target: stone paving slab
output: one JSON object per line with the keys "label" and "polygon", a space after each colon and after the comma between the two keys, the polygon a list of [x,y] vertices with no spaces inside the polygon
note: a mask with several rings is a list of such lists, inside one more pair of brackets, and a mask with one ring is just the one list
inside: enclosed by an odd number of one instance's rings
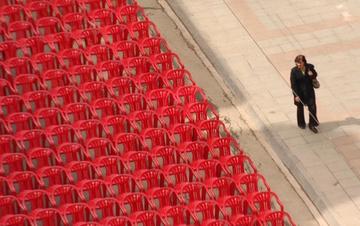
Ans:
{"label": "stone paving slab", "polygon": [[[190,1],[172,0],[168,2],[185,25],[217,71],[221,74],[224,82],[231,89],[241,108],[252,108],[247,112],[254,117],[254,121],[260,120],[262,126],[251,127],[254,131],[269,132],[269,142],[287,167],[296,178],[326,220],[329,225],[360,225],[359,191],[360,160],[359,156],[360,128],[360,97],[358,69],[357,62],[360,62],[360,1],[351,0],[344,2],[332,1],[242,0],[196,0]],[[308,130],[302,131],[296,128],[295,108],[292,103],[289,85],[289,70],[294,65],[293,60],[297,54],[305,54],[310,62],[314,63],[319,73],[321,87],[317,92],[318,113],[321,124],[319,134],[315,135]]]}

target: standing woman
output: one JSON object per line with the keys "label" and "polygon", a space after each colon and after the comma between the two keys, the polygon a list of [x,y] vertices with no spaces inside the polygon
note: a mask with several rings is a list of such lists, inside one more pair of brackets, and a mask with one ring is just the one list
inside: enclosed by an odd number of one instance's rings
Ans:
{"label": "standing woman", "polygon": [[294,97],[294,103],[297,107],[297,119],[298,127],[305,130],[306,124],[304,114],[304,105],[308,107],[309,113],[309,128],[312,132],[317,133],[318,120],[316,114],[316,104],[315,91],[313,85],[313,79],[316,79],[317,73],[315,70],[314,65],[307,63],[306,59],[304,55],[298,55],[295,59],[296,66],[292,68],[290,77],[291,85]]}

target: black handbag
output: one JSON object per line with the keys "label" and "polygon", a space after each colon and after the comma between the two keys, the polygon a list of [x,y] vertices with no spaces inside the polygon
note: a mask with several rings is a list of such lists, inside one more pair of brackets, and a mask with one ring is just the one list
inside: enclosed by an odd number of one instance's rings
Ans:
{"label": "black handbag", "polygon": [[317,89],[320,88],[320,82],[315,78],[316,79],[312,79],[312,82],[313,88]]}

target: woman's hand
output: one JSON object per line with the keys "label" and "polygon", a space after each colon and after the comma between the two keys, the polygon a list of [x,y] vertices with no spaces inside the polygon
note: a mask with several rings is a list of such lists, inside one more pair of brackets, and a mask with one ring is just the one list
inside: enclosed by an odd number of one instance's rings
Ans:
{"label": "woman's hand", "polygon": [[308,74],[309,76],[313,76],[313,72],[310,70],[309,69]]}
{"label": "woman's hand", "polygon": [[300,102],[300,99],[297,95],[295,98],[295,102]]}

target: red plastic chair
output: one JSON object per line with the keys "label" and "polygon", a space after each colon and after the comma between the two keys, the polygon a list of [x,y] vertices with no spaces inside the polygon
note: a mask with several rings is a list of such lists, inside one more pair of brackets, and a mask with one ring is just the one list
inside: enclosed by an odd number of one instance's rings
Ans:
{"label": "red plastic chair", "polygon": [[264,225],[275,226],[283,226],[287,225],[294,226],[296,225],[288,213],[283,211],[276,211],[274,212],[273,212],[266,214],[262,220],[264,224]]}
{"label": "red plastic chair", "polygon": [[199,160],[205,159],[211,159],[211,154],[210,149],[207,143],[202,141],[195,141],[191,142],[186,142],[179,145],[179,147],[178,151],[181,157],[181,159],[187,163],[192,163]]}
{"label": "red plastic chair", "polygon": [[204,201],[197,201],[191,202],[189,206],[190,212],[191,212],[196,224],[200,224],[205,221],[211,219],[220,219],[224,216],[219,206],[215,201],[211,200],[206,200]]}
{"label": "red plastic chair", "polygon": [[122,174],[126,172],[127,170],[125,167],[125,166],[121,157],[114,155],[110,155],[106,156],[101,156],[96,158],[94,162],[98,171],[101,173],[103,178],[110,175],[115,174]]}
{"label": "red plastic chair", "polygon": [[165,85],[159,73],[144,73],[139,75],[134,79],[137,83],[139,87],[141,87],[143,93],[147,93],[147,94],[151,91],[156,89],[165,88]]}
{"label": "red plastic chair", "polygon": [[0,225],[13,226],[32,226],[32,222],[30,216],[23,214],[10,214],[8,215],[2,216],[0,220]]}
{"label": "red plastic chair", "polygon": [[173,144],[170,138],[170,135],[166,129],[160,128],[148,128],[144,130],[143,129],[142,136],[143,140],[146,145],[149,149],[151,149],[157,146],[165,146]]}
{"label": "red plastic chair", "polygon": [[54,88],[52,91],[52,96],[56,104],[59,108],[63,108],[65,106],[70,104],[82,102],[82,97],[79,90],[76,86],[61,86]]}
{"label": "red plastic chair", "polygon": [[86,51],[87,56],[90,62],[95,65],[101,62],[111,60],[113,59],[113,52],[109,45],[103,45],[99,44],[97,45],[93,45],[87,48]]}
{"label": "red plastic chair", "polygon": [[73,183],[72,178],[68,178],[67,172],[65,168],[61,166],[47,166],[40,168],[37,172],[37,174],[42,186],[48,188],[51,186],[56,185],[61,185]]}
{"label": "red plastic chair", "polygon": [[82,49],[86,50],[88,48],[93,45],[96,45],[101,43],[101,36],[100,32],[98,28],[87,28],[89,29],[79,30],[72,32],[72,36],[76,41],[77,45]]}
{"label": "red plastic chair", "polygon": [[123,95],[120,101],[120,102],[122,105],[127,114],[131,113],[132,112],[144,110],[149,110],[150,107],[145,96],[143,94],[137,93],[130,93],[132,94],[127,94]]}
{"label": "red plastic chair", "polygon": [[38,128],[45,128],[49,126],[55,125],[59,125],[64,124],[66,123],[64,118],[62,114],[62,111],[58,108],[40,108],[42,109],[38,109],[34,114],[35,122]]}
{"label": "red plastic chair", "polygon": [[29,190],[38,189],[40,188],[40,184],[39,180],[37,176],[34,172],[30,171],[16,171],[11,173],[8,177],[8,181],[10,190],[13,193],[17,193],[17,194],[24,190]]}
{"label": "red plastic chair", "polygon": [[[72,161],[65,166],[68,176],[73,183],[78,183],[76,186],[79,189],[81,189],[82,185],[81,182],[85,183],[86,180],[90,180],[95,179],[101,176],[97,170],[96,169],[93,163],[88,161]],[[80,190],[79,190],[79,194],[84,201],[86,197],[82,195]],[[86,188],[85,186],[84,189]]]}
{"label": "red plastic chair", "polygon": [[210,120],[206,120],[199,122],[198,126],[200,131],[202,132],[202,137],[206,140],[217,138],[229,137],[231,136],[227,129],[222,121],[214,119]]}
{"label": "red plastic chair", "polygon": [[131,131],[131,125],[129,119],[124,115],[115,115],[111,116],[107,116],[103,118],[102,119],[102,123],[103,121],[104,128],[109,137],[115,137],[116,134],[125,133],[130,133]]}
{"label": "red plastic chair", "polygon": [[236,185],[236,183],[232,178],[228,177],[213,177],[208,179],[204,182],[208,190],[212,197],[216,200],[221,197],[228,196],[232,195],[231,196],[243,194],[243,191],[239,190],[239,189]]}
{"label": "red plastic chair", "polygon": [[96,113],[96,117],[100,119],[102,119],[106,117],[106,116],[119,115],[123,112],[122,111],[121,107],[117,101],[113,98],[98,98],[91,103],[94,113]]}
{"label": "red plastic chair", "polygon": [[115,43],[112,44],[113,51],[116,58],[120,60],[127,59],[127,58],[136,57],[140,56],[140,50],[137,42],[129,40],[125,40],[123,41],[119,41]]}
{"label": "red plastic chair", "polygon": [[104,8],[100,8],[92,11],[88,13],[89,22],[93,24],[96,27],[104,27],[109,25],[118,24],[119,22],[115,12],[111,9]]}
{"label": "red plastic chair", "polygon": [[17,91],[14,89],[12,85],[8,80],[0,78],[0,96],[7,96],[11,95],[16,94]]}
{"label": "red plastic chair", "polygon": [[[11,192],[10,191],[9,184],[7,178],[7,177],[0,176],[0,197],[3,196],[10,195]],[[0,213],[2,213],[1,210],[1,201],[0,202]],[[1,200],[1,198],[0,199]]]}
{"label": "red plastic chair", "polygon": [[122,194],[130,193],[132,192],[136,192],[139,190],[137,184],[133,175],[129,174],[111,174],[105,178],[105,180],[112,195],[116,197]]}
{"label": "red plastic chair", "polygon": [[32,149],[27,152],[28,162],[30,168],[34,169],[38,169],[42,167],[49,166],[54,166],[58,165],[62,162],[61,161],[57,156],[54,150],[47,148],[39,147],[41,148],[36,148]]}
{"label": "red plastic chair", "polygon": [[90,221],[96,218],[97,217],[93,215],[89,206],[85,203],[75,203],[67,204],[69,203],[62,205],[59,209],[61,213],[65,225],[72,225],[78,222],[86,221]]}
{"label": "red plastic chair", "polygon": [[182,105],[187,105],[187,104],[200,102],[202,103],[207,101],[207,99],[205,94],[202,90],[202,89],[195,85],[191,86],[186,86],[178,87],[177,91],[176,89],[176,94],[178,98],[180,103],[182,103]]}
{"label": "red plastic chair", "polygon": [[143,73],[155,72],[155,69],[152,64],[149,57],[139,56],[140,57],[135,57],[127,58],[123,59],[123,63],[127,74],[133,77],[136,77]]}
{"label": "red plastic chair", "polygon": [[57,87],[70,85],[70,76],[68,72],[64,70],[58,69],[54,69],[56,70],[48,70],[42,74],[41,73],[41,78],[43,82],[44,88],[48,90],[51,90]]}
{"label": "red plastic chair", "polygon": [[110,80],[107,81],[108,90],[112,97],[116,98],[120,98],[123,96],[122,95],[134,93],[138,92],[138,88],[137,88],[133,79],[129,77],[115,77]]}
{"label": "red plastic chair", "polygon": [[63,184],[59,185],[54,185],[47,189],[47,190],[52,201],[56,207],[58,207],[64,204],[73,203],[78,203],[83,201],[79,195],[78,191],[76,187],[76,186],[69,184]]}
{"label": "red plastic chair", "polygon": [[51,147],[55,147],[54,148],[61,144],[69,142],[74,142],[78,141],[78,137],[76,136],[76,132],[74,127],[71,125],[66,124],[62,125],[55,125],[47,127],[46,130],[47,139],[49,140]]}
{"label": "red plastic chair", "polygon": [[17,113],[13,113],[6,117],[6,121],[7,125],[6,124],[7,129],[10,134],[14,134],[19,131],[23,130],[27,130],[36,129],[37,127],[37,123],[36,125],[35,120],[32,114],[25,112],[15,112]]}
{"label": "red plastic chair", "polygon": [[0,212],[1,216],[5,216],[9,214],[19,214],[23,211],[22,210],[20,207],[17,197],[10,195],[6,195],[2,194],[0,197]]}
{"label": "red plastic chair", "polygon": [[[195,86],[195,82],[192,79],[190,72],[184,69],[171,69],[173,70],[169,70],[164,74],[163,72],[162,76],[164,81],[167,85],[168,86],[174,89],[175,89],[186,86],[194,87]],[[201,96],[206,99],[205,95]]]}
{"label": "red plastic chair", "polygon": [[40,36],[33,36],[27,38],[21,39],[17,41],[17,47],[18,49],[21,48],[21,50],[26,57],[31,57],[37,54],[46,52],[47,49],[46,44],[44,37]]}
{"label": "red plastic chair", "polygon": [[179,56],[177,54],[170,52],[164,52],[166,53],[161,53],[154,55],[151,57],[152,61],[155,66],[157,71],[163,74],[164,74],[170,70],[179,69],[184,69],[184,66],[180,60]]}
{"label": "red plastic chair", "polygon": [[61,20],[56,17],[44,17],[40,18],[35,21],[36,29],[37,33],[40,35],[45,36],[50,34],[51,35],[55,33],[61,32],[65,31],[65,28],[63,26]]}
{"label": "red plastic chair", "polygon": [[192,123],[198,123],[201,121],[210,119],[214,119],[219,120],[219,116],[217,112],[211,104],[207,102],[203,102],[199,103],[191,103],[185,106],[185,112]]}
{"label": "red plastic chair", "polygon": [[152,148],[151,152],[152,158],[156,166],[156,168],[162,168],[167,165],[180,163],[181,159],[177,149],[173,146],[159,146]]}
{"label": "red plastic chair", "polygon": [[156,112],[149,110],[145,110],[143,111],[136,111],[130,114],[129,119],[133,124],[133,127],[137,129],[137,131],[141,132],[149,128],[159,128],[163,127],[163,125],[158,116],[156,113]]}
{"label": "red plastic chair", "polygon": [[154,208],[158,210],[167,206],[176,206],[180,204],[180,201],[174,189],[173,188],[165,187],[155,187],[147,191],[147,195],[151,204]]}
{"label": "red plastic chair", "polygon": [[259,216],[261,219],[264,215],[262,214],[266,214],[270,212],[279,211],[284,211],[284,207],[278,197],[275,193],[270,191],[265,191],[267,192],[258,192],[254,194],[251,198],[250,202],[253,208],[257,210],[260,216]]}
{"label": "red plastic chair", "polygon": [[117,199],[113,198],[98,198],[91,200],[89,203],[89,207],[90,207],[92,211],[94,216],[97,216],[96,220],[106,219],[104,218],[110,217],[114,217],[123,215],[122,208],[121,210],[121,205]]}
{"label": "red plastic chair", "polygon": [[163,125],[167,128],[172,128],[170,127],[178,123],[185,123],[186,118],[184,112],[183,107],[179,105],[175,105],[173,106],[168,106],[161,108],[157,109],[157,112],[160,119],[163,123]]}
{"label": "red plastic chair", "polygon": [[9,129],[6,122],[2,119],[0,117],[0,134],[4,134],[4,135],[9,133]]}
{"label": "red plastic chair", "polygon": [[17,93],[19,94],[23,94],[27,92],[40,90],[44,88],[40,79],[37,75],[31,74],[20,74],[15,77],[13,83]]}
{"label": "red plastic chair", "polygon": [[49,226],[59,226],[63,225],[64,221],[63,223],[59,210],[54,208],[49,208],[41,209],[43,208],[39,208],[34,210],[31,212],[31,217],[33,221],[36,225]]}
{"label": "red plastic chair", "polygon": [[119,133],[114,136],[114,145],[118,152],[122,154],[131,151],[138,151],[145,150],[146,148],[145,144],[144,144],[142,139],[141,136],[136,133]]}
{"label": "red plastic chair", "polygon": [[132,221],[127,217],[125,216],[118,216],[114,217],[106,217],[106,218],[101,220],[100,223],[104,225],[115,226],[130,226],[132,225]]}
{"label": "red plastic chair", "polygon": [[185,205],[189,205],[192,202],[197,201],[208,200],[212,199],[211,195],[204,184],[200,182],[184,182],[186,183],[181,183],[177,185],[176,184],[175,190],[179,199],[180,199],[181,203]]}
{"label": "red plastic chair", "polygon": [[11,23],[17,21],[25,21],[28,19],[27,16],[25,9],[22,5],[12,3],[12,5],[9,5],[1,4],[2,7],[0,9],[0,16],[4,24],[3,26],[9,25]]}
{"label": "red plastic chair", "polygon": [[24,171],[29,170],[29,165],[27,159],[25,155],[21,153],[5,153],[0,156],[0,171],[1,175],[8,175],[12,172],[17,171]]}
{"label": "red plastic chair", "polygon": [[117,8],[117,14],[122,23],[129,24],[133,23],[134,22],[148,20],[142,7],[141,7],[136,4],[132,4],[134,5],[127,5],[120,7],[122,8]]}
{"label": "red plastic chair", "polygon": [[52,96],[50,92],[45,90],[36,90],[38,91],[33,91],[25,93],[23,96],[25,103],[25,104],[29,110],[30,108],[32,112],[34,112],[39,109],[42,108],[52,107],[55,106],[55,102],[53,101]]}
{"label": "red plastic chair", "polygon": [[210,145],[212,156],[215,158],[220,158],[225,156],[236,155],[242,154],[243,152],[240,148],[236,141],[231,137],[227,137],[225,138],[216,138],[208,140],[208,142]]}
{"label": "red plastic chair", "polygon": [[201,225],[204,226],[232,226],[232,225],[229,221],[225,220],[213,219],[209,219],[211,220],[207,220],[203,221]]}
{"label": "red plastic chair", "polygon": [[105,181],[97,179],[91,179],[93,180],[88,179],[84,179],[78,183],[77,184],[80,196],[82,196],[84,200],[88,201],[91,200],[98,198],[103,198],[110,197],[110,193],[106,185]]}
{"label": "red plastic chair", "polygon": [[57,147],[56,152],[58,156],[59,160],[60,158],[62,162],[67,163],[74,161],[80,161],[90,159],[90,157],[88,153],[86,151],[83,146],[77,143],[63,143]]}
{"label": "red plastic chair", "polygon": [[112,144],[110,140],[106,138],[92,137],[88,139],[87,138],[85,145],[86,150],[87,152],[91,157],[93,159],[100,157],[104,157],[117,154],[115,149]]}
{"label": "red plastic chair", "polygon": [[140,48],[142,55],[149,56],[155,55],[157,54],[169,52],[170,50],[166,42],[166,40],[160,37],[154,37],[150,38],[146,38],[142,40],[140,44]]}
{"label": "red plastic chair", "polygon": [[190,225],[193,220],[192,216],[191,216],[190,212],[186,206],[180,206],[169,206],[162,208],[159,212],[161,215],[166,226],[167,225]]}
{"label": "red plastic chair", "polygon": [[50,3],[52,2],[44,1],[27,1],[25,8],[28,14],[28,17],[35,21],[43,17],[47,17],[54,16],[55,14],[53,4]]}
{"label": "red plastic chair", "polygon": [[240,186],[243,191],[250,197],[256,193],[259,192],[271,191],[270,188],[265,179],[261,174],[257,173],[254,173],[250,174],[246,174],[239,176],[238,180],[236,180],[238,186]]}
{"label": "red plastic chair", "polygon": [[90,119],[88,120],[81,120],[74,122],[73,127],[75,129],[78,140],[80,143],[85,144],[87,140],[92,138],[99,137],[105,137],[106,135],[103,125],[102,125],[101,121],[94,119]]}
{"label": "red plastic chair", "polygon": [[112,24],[114,25],[109,25],[104,27],[101,29],[101,33],[104,39],[105,43],[109,45],[122,41],[129,40],[129,32],[127,26],[126,26],[122,24]]}
{"label": "red plastic chair", "polygon": [[88,60],[84,51],[80,49],[69,48],[61,50],[58,54],[60,63],[64,69],[68,69],[74,66],[79,65],[86,65]]}
{"label": "red plastic chair", "polygon": [[185,164],[171,164],[166,166],[162,169],[166,177],[166,179],[168,186],[173,187],[174,187],[178,184],[183,183],[193,182],[197,181],[197,179],[192,169],[189,165]]}
{"label": "red plastic chair", "polygon": [[83,83],[93,81],[97,81],[97,74],[96,69],[94,66],[88,65],[77,65],[70,68],[70,73],[73,83],[79,85]]}
{"label": "red plastic chair", "polygon": [[150,210],[151,208],[151,204],[148,199],[148,198],[144,193],[138,192],[134,192],[132,193],[128,193],[122,194],[116,198],[122,203],[123,212],[129,215],[132,213],[139,211],[143,211]]}
{"label": "red plastic chair", "polygon": [[107,3],[108,7],[113,8],[115,9],[120,8],[127,5],[133,4],[137,4],[138,3],[134,0],[133,0],[129,2],[128,0],[106,0],[106,5]]}
{"label": "red plastic chair", "polygon": [[194,125],[189,123],[184,123],[180,124],[177,124],[173,125],[170,131],[171,131],[170,134],[171,132],[173,142],[179,145],[184,142],[191,142],[201,140],[201,136],[198,129],[199,128]]}
{"label": "red plastic chair", "polygon": [[[97,222],[93,221],[90,222],[86,221],[87,222],[83,221],[81,221],[76,223],[75,222],[74,226],[101,226],[101,224]],[[95,213],[94,216],[96,216]]]}
{"label": "red plastic chair", "polygon": [[15,137],[11,135],[0,135],[0,155],[7,153],[14,153],[19,152],[21,151],[20,147],[17,143]]}
{"label": "red plastic chair", "polygon": [[76,0],[76,2],[80,7],[82,12],[88,12],[86,13],[93,11],[97,9],[100,9],[104,7],[105,1],[101,0],[102,1],[94,0]]}
{"label": "red plastic chair", "polygon": [[108,61],[104,61],[99,63],[96,68],[97,70],[98,75],[101,80],[106,81],[112,80],[118,78],[122,78],[120,77],[125,76],[124,72],[124,68],[122,63],[120,62],[122,61],[114,60],[110,60]]}
{"label": "red plastic chair", "polygon": [[48,70],[55,69],[59,69],[60,67],[59,59],[58,58],[56,54],[50,52],[48,53],[39,53],[33,56],[32,55],[32,60],[33,68],[34,68],[36,72],[41,74]]}
{"label": "red plastic chair", "polygon": [[209,178],[214,177],[220,177],[223,175],[223,171],[222,166],[219,160],[213,159],[200,159],[192,163],[192,167],[195,173],[196,173],[196,176],[200,181],[204,181]]}
{"label": "red plastic chair", "polygon": [[231,155],[220,158],[221,163],[222,162],[224,170],[228,173],[226,174],[233,176],[233,177],[238,175],[241,176],[245,174],[248,174],[257,173],[257,170],[253,162],[248,156],[242,154],[238,154],[236,155]]}
{"label": "red plastic chair", "polygon": [[256,215],[255,210],[250,208],[252,207],[250,205],[249,207],[249,202],[247,198],[241,195],[237,195],[233,196],[228,196],[222,197],[217,200],[221,207],[226,219],[233,221],[240,216],[246,215],[250,216],[252,215]]}
{"label": "red plastic chair", "polygon": [[31,23],[26,21],[15,21],[11,23],[10,23],[8,27],[8,34],[11,39],[15,40],[19,40],[23,38],[28,38],[33,36],[37,34],[37,33]]}
{"label": "red plastic chair", "polygon": [[31,130],[23,130],[18,132],[15,136],[19,146],[22,151],[30,150],[30,149],[38,147],[49,147],[49,142],[44,131],[39,129],[33,129]]}
{"label": "red plastic chair", "polygon": [[38,208],[48,208],[52,207],[52,203],[51,202],[48,193],[44,190],[38,189],[36,190],[27,190],[23,191],[17,196],[19,201],[20,205],[24,211],[30,212]]}
{"label": "red plastic chair", "polygon": [[93,116],[94,116],[90,105],[85,103],[74,103],[72,104],[68,104],[64,107],[64,111],[63,109],[65,119],[70,122],[73,123],[79,120],[85,120],[93,118]]}
{"label": "red plastic chair", "polygon": [[147,169],[152,169],[153,167],[153,162],[151,156],[148,152],[144,151],[129,151],[122,156],[126,167],[132,173],[138,170]]}
{"label": "red plastic chair", "polygon": [[164,187],[165,185],[165,176],[161,170],[157,169],[144,169],[142,170],[138,170],[134,172],[134,177],[136,178],[137,184],[138,185],[141,192],[144,192],[157,187]]}
{"label": "red plastic chair", "polygon": [[130,217],[133,221],[135,225],[154,226],[159,226],[163,225],[163,222],[160,216],[157,211],[140,211],[132,214]]}
{"label": "red plastic chair", "polygon": [[169,89],[164,88],[162,89],[155,89],[150,91],[146,94],[147,98],[153,109],[158,109],[162,107],[177,105],[177,100],[175,94]]}
{"label": "red plastic chair", "polygon": [[90,82],[86,82],[82,84],[81,85],[79,89],[83,99],[89,103],[97,99],[101,98],[105,98],[109,96],[108,93],[106,85],[104,82],[94,81]]}
{"label": "red plastic chair", "polygon": [[44,41],[48,44],[52,51],[56,53],[61,51],[62,50],[72,48],[75,43],[75,41],[73,37],[71,32],[59,32],[52,34],[48,34],[48,35],[44,37]]}
{"label": "red plastic chair", "polygon": [[72,31],[87,29],[90,26],[87,19],[88,19],[85,14],[76,12],[71,12],[73,13],[68,13],[62,16],[62,21],[66,30],[71,32]]}
{"label": "red plastic chair", "polygon": [[60,17],[69,13],[77,12],[81,11],[80,10],[77,3],[76,4],[76,0],[55,0],[53,3],[53,5],[56,10],[57,15]]}
{"label": "red plastic chair", "polygon": [[11,81],[14,76],[22,74],[33,74],[34,70],[32,66],[31,61],[29,58],[25,57],[20,58],[16,57],[13,58],[7,59],[5,62],[6,67],[5,68],[7,74],[10,78],[11,79],[7,79]]}
{"label": "red plastic chair", "polygon": [[133,39],[142,42],[140,41],[146,38],[159,37],[160,37],[160,33],[157,28],[155,24],[150,21],[146,20],[145,21],[133,22],[130,26],[130,30],[129,28],[130,34],[130,35],[132,38]]}
{"label": "red plastic chair", "polygon": [[[18,42],[12,40],[8,40],[6,41],[2,41],[0,44],[0,59],[1,61],[5,61],[7,59],[14,57],[18,57],[18,53],[19,51],[18,46],[19,46]],[[23,54],[21,50],[20,54]]]}
{"label": "red plastic chair", "polygon": [[12,113],[18,112],[22,112],[27,111],[27,108],[25,108],[25,104],[23,99],[21,96],[15,95],[11,95],[7,96],[0,96],[0,116],[4,118]]}

